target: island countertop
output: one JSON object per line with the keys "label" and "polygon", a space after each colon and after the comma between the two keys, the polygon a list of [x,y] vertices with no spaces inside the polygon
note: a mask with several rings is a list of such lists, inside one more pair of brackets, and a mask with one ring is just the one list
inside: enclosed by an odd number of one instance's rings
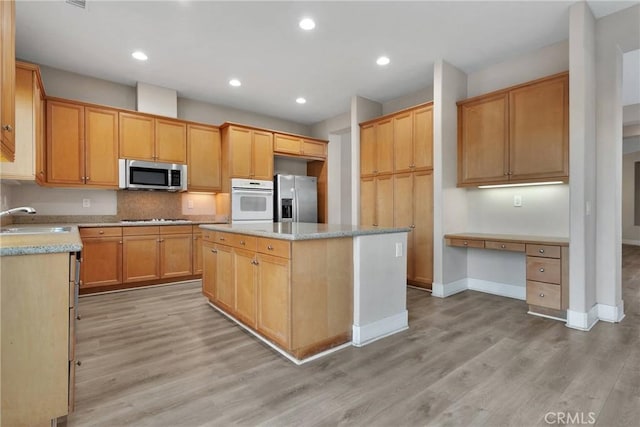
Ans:
{"label": "island countertop", "polygon": [[22,228],[32,228],[69,227],[71,231],[59,233],[50,232],[48,233],[26,234],[8,234],[0,236],[0,256],[9,256],[67,252],[79,252],[82,248],[82,243],[77,226],[66,224],[61,225],[53,224],[17,224],[4,227],[5,228],[19,227]]}
{"label": "island countertop", "polygon": [[200,225],[200,228],[216,231],[225,232],[286,240],[306,240],[336,238],[369,235],[409,232],[411,229],[408,227],[392,227],[388,228],[369,226],[362,226],[331,224],[312,223],[273,222],[275,223],[224,224],[206,224]]}

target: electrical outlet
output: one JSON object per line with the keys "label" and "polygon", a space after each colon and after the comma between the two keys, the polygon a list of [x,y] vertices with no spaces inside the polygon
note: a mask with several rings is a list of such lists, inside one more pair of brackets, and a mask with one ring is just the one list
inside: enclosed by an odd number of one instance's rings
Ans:
{"label": "electrical outlet", "polygon": [[402,243],[398,242],[395,245],[395,256],[398,257],[402,257],[403,255],[403,247]]}
{"label": "electrical outlet", "polygon": [[187,203],[187,208],[189,209],[193,209],[194,205],[193,200],[188,200]]}
{"label": "electrical outlet", "polygon": [[82,203],[83,208],[89,208],[91,205],[91,200],[89,199],[84,199],[83,198]]}
{"label": "electrical outlet", "polygon": [[520,195],[514,195],[513,200],[513,206],[516,207],[522,207],[522,196]]}

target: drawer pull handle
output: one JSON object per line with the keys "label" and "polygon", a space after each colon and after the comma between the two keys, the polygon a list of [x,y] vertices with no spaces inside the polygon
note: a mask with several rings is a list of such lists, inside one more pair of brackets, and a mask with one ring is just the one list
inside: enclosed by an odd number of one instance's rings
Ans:
{"label": "drawer pull handle", "polygon": [[540,268],[539,270],[540,272],[544,272],[546,270],[544,268]]}
{"label": "drawer pull handle", "polygon": [[100,234],[104,234],[104,231],[100,230],[99,233]]}
{"label": "drawer pull handle", "polygon": [[544,293],[540,293],[539,295],[540,297],[544,297],[545,296]]}
{"label": "drawer pull handle", "polygon": [[544,249],[539,249],[539,253],[543,254],[545,252]]}
{"label": "drawer pull handle", "polygon": [[216,249],[211,249],[211,252],[215,254],[219,253],[218,252]]}
{"label": "drawer pull handle", "polygon": [[242,241],[241,239],[240,244],[244,246],[245,245],[245,241],[243,239]]}
{"label": "drawer pull handle", "polygon": [[82,363],[79,359],[76,363],[77,366],[81,366]]}
{"label": "drawer pull handle", "polygon": [[267,248],[268,250],[272,251],[274,249],[272,245],[268,245]]}
{"label": "drawer pull handle", "polygon": [[220,240],[223,241],[226,239],[224,237],[220,237],[219,241]]}
{"label": "drawer pull handle", "polygon": [[469,242],[465,241],[462,243],[466,246],[469,244],[467,243]]}
{"label": "drawer pull handle", "polygon": [[501,248],[504,249],[506,248],[506,245],[505,244],[501,244]]}

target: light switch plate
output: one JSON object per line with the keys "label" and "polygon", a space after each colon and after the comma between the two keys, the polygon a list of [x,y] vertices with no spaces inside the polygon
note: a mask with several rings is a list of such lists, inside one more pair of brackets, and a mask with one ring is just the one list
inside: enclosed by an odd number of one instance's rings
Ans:
{"label": "light switch plate", "polygon": [[520,195],[514,195],[513,200],[513,206],[516,207],[522,207],[522,196]]}
{"label": "light switch plate", "polygon": [[193,200],[188,200],[187,203],[187,208],[189,209],[193,209],[194,205]]}

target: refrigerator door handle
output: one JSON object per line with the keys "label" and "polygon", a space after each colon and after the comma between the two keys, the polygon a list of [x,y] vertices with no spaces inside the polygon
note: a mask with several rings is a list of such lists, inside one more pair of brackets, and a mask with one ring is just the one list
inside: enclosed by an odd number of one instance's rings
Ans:
{"label": "refrigerator door handle", "polygon": [[298,202],[298,198],[295,192],[295,188],[292,189],[293,201],[293,206],[294,206],[293,210],[292,221],[294,222],[298,222],[299,208]]}

